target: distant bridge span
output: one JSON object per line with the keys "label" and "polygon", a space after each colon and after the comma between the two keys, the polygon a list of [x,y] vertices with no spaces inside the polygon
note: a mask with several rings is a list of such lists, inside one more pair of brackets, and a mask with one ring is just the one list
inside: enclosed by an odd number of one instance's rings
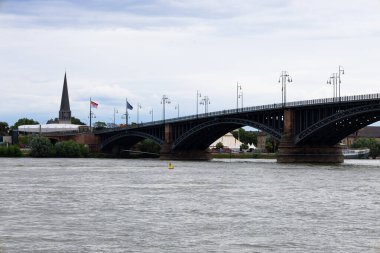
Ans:
{"label": "distant bridge span", "polygon": [[343,158],[340,148],[336,145],[344,138],[350,134],[380,119],[380,93],[372,94],[291,102],[284,104],[274,104],[219,111],[203,114],[189,116],[166,120],[140,124],[123,128],[106,129],[95,133],[100,139],[100,149],[105,151],[117,148],[128,149],[143,139],[151,139],[161,146],[161,158],[180,159],[206,159],[210,158],[207,148],[217,139],[227,133],[242,126],[250,126],[266,132],[280,141],[278,162],[342,162]]}

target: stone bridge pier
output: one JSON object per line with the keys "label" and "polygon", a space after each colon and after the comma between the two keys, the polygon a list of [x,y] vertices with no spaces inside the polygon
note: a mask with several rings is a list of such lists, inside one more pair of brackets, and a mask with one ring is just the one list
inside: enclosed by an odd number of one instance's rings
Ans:
{"label": "stone bridge pier", "polygon": [[161,147],[160,155],[160,159],[163,160],[208,160],[212,159],[211,152],[207,150],[196,150],[192,149],[188,150],[187,149],[181,150],[173,150],[173,128],[171,124],[165,124],[164,141],[164,142]]}
{"label": "stone bridge pier", "polygon": [[296,119],[295,114],[295,110],[291,109],[285,109],[284,114],[284,123],[283,134],[280,141],[278,157],[277,158],[277,162],[282,163],[340,163],[344,162],[344,158],[341,149],[338,144],[330,146],[328,145],[304,144],[300,145],[295,143],[296,132],[295,129]]}

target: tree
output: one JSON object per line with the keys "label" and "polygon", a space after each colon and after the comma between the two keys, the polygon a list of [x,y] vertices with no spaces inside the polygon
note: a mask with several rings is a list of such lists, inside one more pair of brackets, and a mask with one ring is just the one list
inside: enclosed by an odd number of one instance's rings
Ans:
{"label": "tree", "polygon": [[243,143],[240,145],[240,150],[247,150],[249,147],[247,144]]}
{"label": "tree", "polygon": [[[87,125],[79,120],[81,119],[76,118],[73,116],[71,118],[71,124],[80,125]],[[49,119],[47,122],[47,124],[52,124],[56,123],[55,124],[59,123],[59,119],[57,118],[53,118],[55,119]]]}
{"label": "tree", "polygon": [[71,140],[69,141],[65,141],[56,143],[55,146],[56,156],[59,157],[73,157],[71,158],[77,157],[81,157],[81,150],[79,144]]}
{"label": "tree", "polygon": [[242,128],[240,128],[236,131],[233,131],[232,133],[235,138],[235,139],[239,139],[242,143],[249,145],[253,145],[251,144],[257,145],[257,135],[256,133],[251,131],[247,131]]}
{"label": "tree", "polygon": [[96,130],[100,130],[106,128],[107,126],[108,125],[104,122],[101,122],[99,121],[94,123],[94,127]]}
{"label": "tree", "polygon": [[219,149],[217,150],[222,149],[223,149],[224,146],[222,142],[218,142],[215,147],[217,148],[215,149]]}
{"label": "tree", "polygon": [[52,144],[48,138],[44,137],[36,137],[32,139],[31,144],[31,150],[30,155],[33,157],[49,157],[53,155],[54,153],[53,145]]}
{"label": "tree", "polygon": [[145,139],[139,143],[140,151],[145,152],[153,153],[157,154],[159,153],[161,148],[159,144],[158,144],[152,140],[148,139]]}
{"label": "tree", "polygon": [[16,129],[21,125],[38,125],[39,123],[39,122],[32,119],[24,118],[22,118],[18,120],[18,121],[10,128],[14,130]]}
{"label": "tree", "polygon": [[355,140],[351,147],[354,148],[366,148],[370,149],[370,151],[369,156],[374,159],[378,156],[380,155],[380,143],[373,138],[360,138],[356,140]]}
{"label": "tree", "polygon": [[59,123],[59,119],[57,118],[53,118],[55,119],[50,119],[45,123],[48,124],[58,124]]}
{"label": "tree", "polygon": [[72,116],[71,118],[71,122],[72,124],[81,125],[87,125],[85,123],[81,122],[81,120]]}
{"label": "tree", "polygon": [[2,136],[7,135],[9,131],[9,127],[7,122],[0,122],[0,136]]}
{"label": "tree", "polygon": [[279,143],[279,141],[275,140],[272,136],[268,136],[266,139],[265,143],[265,147],[267,151],[268,152],[272,153],[277,152]]}

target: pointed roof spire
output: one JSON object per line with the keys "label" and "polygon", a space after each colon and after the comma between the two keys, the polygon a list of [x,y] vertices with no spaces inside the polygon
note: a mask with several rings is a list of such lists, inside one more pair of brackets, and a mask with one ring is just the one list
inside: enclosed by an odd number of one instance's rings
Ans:
{"label": "pointed roof spire", "polygon": [[67,85],[66,72],[65,73],[63,87],[62,95],[61,100],[60,112],[61,111],[70,111],[70,107],[68,91]]}

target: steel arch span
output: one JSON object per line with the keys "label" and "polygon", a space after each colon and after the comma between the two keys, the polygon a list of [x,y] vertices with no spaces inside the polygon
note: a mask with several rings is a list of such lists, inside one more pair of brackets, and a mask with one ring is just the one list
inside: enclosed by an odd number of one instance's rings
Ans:
{"label": "steel arch span", "polygon": [[232,118],[223,118],[219,119],[212,119],[195,126],[184,133],[174,140],[173,139],[172,148],[173,150],[192,149],[207,149],[213,142],[227,133],[240,127],[244,126],[248,126],[256,128],[261,130],[271,135],[276,139],[280,140],[281,136],[280,129],[276,129],[258,122],[246,119]]}

